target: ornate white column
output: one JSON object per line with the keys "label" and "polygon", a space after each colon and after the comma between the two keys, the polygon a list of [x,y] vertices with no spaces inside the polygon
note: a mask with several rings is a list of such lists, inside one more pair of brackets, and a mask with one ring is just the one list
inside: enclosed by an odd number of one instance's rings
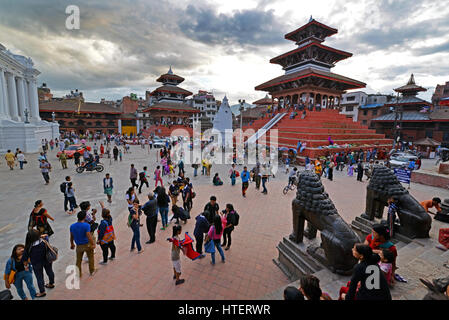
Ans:
{"label": "ornate white column", "polygon": [[7,77],[8,89],[9,110],[10,110],[11,119],[15,121],[20,121],[18,112],[17,93],[15,78],[13,74],[11,73],[7,73],[6,76]]}
{"label": "ornate white column", "polygon": [[26,103],[24,85],[24,80],[22,77],[18,77],[17,80],[18,103],[19,116],[22,120],[23,119],[25,118],[24,113],[26,106],[27,108]]}
{"label": "ornate white column", "polygon": [[6,84],[4,87],[4,70],[0,70],[0,119],[5,119],[9,117],[9,112],[5,109],[9,108],[7,107],[6,92]]}
{"label": "ornate white column", "polygon": [[36,80],[30,78],[28,88],[28,92],[30,100],[30,108],[31,118],[32,122],[36,122],[41,121],[41,119],[39,115],[39,104],[38,100],[37,87]]}

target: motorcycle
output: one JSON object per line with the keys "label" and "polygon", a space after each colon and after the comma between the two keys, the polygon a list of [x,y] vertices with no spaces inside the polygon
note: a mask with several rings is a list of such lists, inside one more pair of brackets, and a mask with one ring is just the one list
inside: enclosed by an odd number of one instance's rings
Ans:
{"label": "motorcycle", "polygon": [[81,173],[85,171],[94,171],[101,172],[104,170],[104,166],[102,164],[98,163],[94,163],[90,166],[86,163],[82,162],[80,166],[76,168],[76,172],[79,173]]}

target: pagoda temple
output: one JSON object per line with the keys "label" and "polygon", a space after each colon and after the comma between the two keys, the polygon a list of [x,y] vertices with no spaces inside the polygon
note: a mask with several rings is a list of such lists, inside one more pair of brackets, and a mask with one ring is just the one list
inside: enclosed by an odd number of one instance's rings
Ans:
{"label": "pagoda temple", "polygon": [[[384,114],[372,120],[377,132],[386,134],[389,137],[395,139],[394,133],[401,134],[401,140],[412,141],[428,137],[432,138],[435,127],[434,121],[442,119],[433,119],[439,112],[432,112],[432,104],[418,97],[418,93],[427,91],[428,90],[416,84],[414,75],[412,73],[406,85],[393,89],[398,93],[398,97],[384,105]],[[399,131],[394,127],[396,121]]]}
{"label": "pagoda temple", "polygon": [[[144,127],[148,128],[161,125],[168,126],[190,126],[190,119],[193,114],[199,113],[199,111],[191,106],[186,102],[186,98],[193,93],[178,86],[180,84],[186,79],[173,73],[171,66],[169,70],[166,74],[161,75],[156,81],[163,84],[159,87],[152,91],[147,91],[146,96],[148,107],[143,110],[141,115],[143,119]],[[159,131],[157,128],[153,128],[152,132]]]}
{"label": "pagoda temple", "polygon": [[337,33],[337,29],[329,27],[311,18],[307,24],[285,35],[285,39],[296,42],[297,48],[271,59],[270,63],[282,65],[285,74],[259,85],[254,89],[268,92],[274,98],[278,99],[280,107],[287,107],[302,103],[309,107],[332,108],[339,106],[342,94],[347,90],[364,88],[366,84],[362,82],[330,72],[337,62],[352,57],[351,53],[329,47],[323,44],[326,38]]}

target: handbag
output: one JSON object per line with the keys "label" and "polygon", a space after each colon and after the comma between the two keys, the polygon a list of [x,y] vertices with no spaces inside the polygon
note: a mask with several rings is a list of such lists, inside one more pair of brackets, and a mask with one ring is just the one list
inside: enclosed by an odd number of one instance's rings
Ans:
{"label": "handbag", "polygon": [[444,246],[449,249],[449,228],[443,228],[439,230],[439,240],[438,238],[439,243],[443,245]]}
{"label": "handbag", "polygon": [[[9,284],[13,284],[15,281],[15,279],[16,271],[12,270],[12,267],[11,270],[9,274],[7,276],[5,273],[4,278],[4,280],[7,280]],[[13,262],[14,264],[14,262],[11,257],[12,264]]]}
{"label": "handbag", "polygon": [[212,240],[210,240],[204,244],[204,248],[206,253],[215,253],[215,248],[214,241]]}
{"label": "handbag", "polygon": [[46,258],[47,262],[51,263],[57,260],[58,256],[58,249],[55,247],[49,244],[47,241],[43,240],[43,241],[45,244],[47,249],[46,252]]}

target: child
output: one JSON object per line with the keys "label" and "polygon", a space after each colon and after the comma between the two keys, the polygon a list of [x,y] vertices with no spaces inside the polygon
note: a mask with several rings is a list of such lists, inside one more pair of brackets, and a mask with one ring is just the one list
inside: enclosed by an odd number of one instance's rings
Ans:
{"label": "child", "polygon": [[348,176],[352,177],[353,176],[354,168],[352,161],[349,165],[348,170],[347,168],[347,172]]}
{"label": "child", "polygon": [[119,158],[121,162],[122,160],[122,149],[120,149],[119,152]]}
{"label": "child", "polygon": [[184,279],[180,279],[181,273],[181,263],[180,254],[181,248],[179,247],[180,235],[182,231],[182,226],[180,225],[175,225],[173,226],[172,241],[171,259],[173,265],[174,275],[173,279],[175,279],[176,280],[175,285],[178,285],[184,283],[185,281]]}
{"label": "child", "polygon": [[169,167],[169,176],[170,178],[174,178],[175,176],[175,170],[173,164],[170,164]]}
{"label": "child", "polygon": [[394,254],[388,249],[384,249],[379,253],[381,260],[379,263],[379,266],[383,273],[390,287],[393,286],[394,280],[393,272],[393,268]]}

